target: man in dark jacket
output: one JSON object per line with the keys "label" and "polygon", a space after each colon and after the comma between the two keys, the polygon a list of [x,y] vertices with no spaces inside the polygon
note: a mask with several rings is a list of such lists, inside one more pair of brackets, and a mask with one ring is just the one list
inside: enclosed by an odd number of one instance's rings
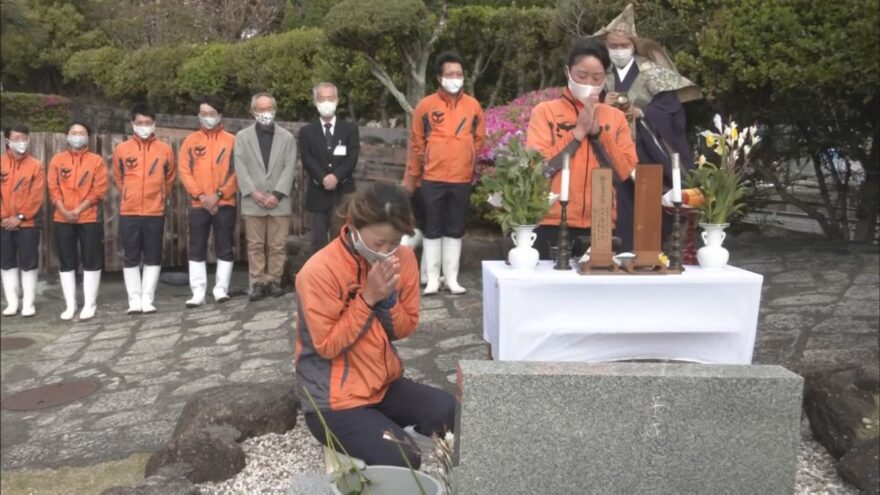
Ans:
{"label": "man in dark jacket", "polygon": [[320,115],[319,119],[304,126],[299,133],[299,145],[303,165],[308,175],[306,198],[306,209],[309,213],[309,225],[311,233],[310,254],[315,253],[326,245],[335,232],[330,232],[334,211],[341,202],[344,195],[353,192],[355,188],[353,173],[359,157],[359,132],[357,124],[337,119],[336,110],[339,99],[337,87],[331,83],[321,82],[313,88],[314,101]]}

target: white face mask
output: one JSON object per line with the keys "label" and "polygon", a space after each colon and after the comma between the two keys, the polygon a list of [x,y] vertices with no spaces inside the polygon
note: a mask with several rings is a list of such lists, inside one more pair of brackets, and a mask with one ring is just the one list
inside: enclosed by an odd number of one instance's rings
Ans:
{"label": "white face mask", "polygon": [[275,112],[273,111],[271,112],[267,112],[257,113],[255,116],[256,122],[264,126],[267,126],[272,124],[274,120],[275,116]]}
{"label": "white face mask", "polygon": [[616,67],[621,68],[625,67],[632,59],[633,55],[633,48],[627,48],[623,49],[609,49],[609,55],[612,62]]}
{"label": "white face mask", "polygon": [[387,259],[396,253],[399,248],[399,246],[388,253],[380,253],[370,248],[364,243],[359,231],[355,230],[355,236],[353,236],[353,246],[358,253],[372,265],[379,263]]}
{"label": "white face mask", "polygon": [[605,85],[594,86],[586,84],[581,84],[573,81],[569,73],[569,82],[568,87],[574,98],[584,103],[593,95],[600,94]]}
{"label": "white face mask", "polygon": [[7,141],[8,147],[14,151],[19,154],[24,154],[28,149],[29,145],[29,141],[19,141],[13,142]]}
{"label": "white face mask", "polygon": [[141,126],[133,125],[133,130],[135,134],[139,137],[144,140],[148,139],[154,132],[154,125],[147,125]]}
{"label": "white face mask", "polygon": [[88,142],[88,136],[72,135],[68,135],[67,139],[69,144],[71,148],[76,149],[80,149],[86,146]]}
{"label": "white face mask", "polygon": [[199,116],[199,121],[201,126],[208,130],[213,129],[220,121],[220,116],[205,117]]}
{"label": "white face mask", "polygon": [[463,78],[447,78],[443,77],[441,80],[441,85],[444,90],[451,94],[456,94],[462,89],[463,85]]}
{"label": "white face mask", "polygon": [[317,103],[316,106],[319,113],[322,117],[329,118],[336,114],[335,113],[337,106],[337,101],[323,101]]}

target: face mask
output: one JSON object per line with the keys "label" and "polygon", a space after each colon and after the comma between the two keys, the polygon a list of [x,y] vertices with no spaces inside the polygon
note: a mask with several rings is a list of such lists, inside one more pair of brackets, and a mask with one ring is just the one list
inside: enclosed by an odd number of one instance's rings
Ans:
{"label": "face mask", "polygon": [[625,67],[631,60],[633,56],[633,48],[627,48],[625,49],[613,49],[609,50],[610,58],[612,62],[616,67],[621,68]]}
{"label": "face mask", "polygon": [[88,142],[88,136],[72,135],[68,135],[67,139],[69,144],[71,148],[75,149],[79,149],[85,147]]}
{"label": "face mask", "polygon": [[24,154],[28,149],[29,145],[29,141],[17,141],[15,142],[8,142],[8,146],[14,151],[19,154]]}
{"label": "face mask", "polygon": [[603,85],[595,86],[577,83],[573,80],[569,73],[569,82],[568,87],[574,98],[582,102],[586,102],[592,95],[600,93],[604,87]]}
{"label": "face mask", "polygon": [[214,128],[220,121],[220,117],[205,117],[199,116],[199,121],[201,126],[209,130]]}
{"label": "face mask", "polygon": [[441,85],[448,93],[452,94],[456,94],[462,89],[463,85],[463,78],[441,78]]}
{"label": "face mask", "polygon": [[387,259],[397,252],[398,248],[397,248],[388,253],[381,253],[371,249],[364,243],[360,234],[359,231],[355,230],[356,237],[353,240],[353,246],[356,251],[372,265],[379,263]]}
{"label": "face mask", "polygon": [[271,112],[266,112],[255,114],[255,118],[258,123],[264,126],[267,126],[272,124],[274,120],[275,116],[275,111]]}
{"label": "face mask", "polygon": [[152,135],[154,131],[154,125],[146,125],[144,126],[133,126],[134,133],[139,137],[144,140],[148,139]]}
{"label": "face mask", "polygon": [[333,101],[324,101],[316,104],[319,113],[322,117],[329,118],[333,116],[337,107],[337,102]]}

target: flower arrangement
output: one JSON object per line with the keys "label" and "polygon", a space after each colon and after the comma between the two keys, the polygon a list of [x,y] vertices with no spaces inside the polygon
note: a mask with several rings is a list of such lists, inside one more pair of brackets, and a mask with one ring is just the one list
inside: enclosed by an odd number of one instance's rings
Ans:
{"label": "flower arrangement", "polygon": [[705,146],[718,157],[718,164],[710,163],[704,155],[699,156],[697,167],[691,171],[686,180],[688,187],[701,189],[704,200],[699,207],[701,223],[714,224],[726,224],[730,218],[741,213],[744,207],[744,198],[746,191],[744,180],[744,173],[748,168],[751,151],[761,141],[755,125],[740,130],[735,122],[724,125],[720,115],[716,115],[713,122],[718,133],[706,129],[700,135],[705,141]]}
{"label": "flower arrangement", "polygon": [[521,142],[521,137],[516,135],[508,140],[505,148],[494,155],[494,167],[491,174],[483,176],[475,192],[476,197],[489,204],[492,208],[487,215],[489,219],[499,224],[506,235],[516,226],[537,224],[544,216],[550,208],[549,182],[543,174],[544,157],[538,152],[526,149]]}

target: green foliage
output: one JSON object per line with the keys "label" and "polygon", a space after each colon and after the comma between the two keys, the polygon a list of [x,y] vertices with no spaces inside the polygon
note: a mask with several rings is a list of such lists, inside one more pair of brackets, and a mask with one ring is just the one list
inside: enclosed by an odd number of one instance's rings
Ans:
{"label": "green foliage", "polygon": [[692,170],[688,176],[687,181],[688,186],[700,188],[703,192],[704,202],[700,208],[700,223],[721,224],[727,223],[732,218],[740,214],[745,206],[743,200],[746,191],[741,184],[741,178],[739,173],[722,167],[718,167],[712,164],[706,164]]}
{"label": "green foliage", "polygon": [[426,34],[428,23],[430,19],[429,12],[421,0],[343,0],[330,9],[324,23],[324,28],[330,41],[335,45],[372,53],[383,46],[389,38],[398,44],[405,44],[419,40]]}
{"label": "green foliage", "polygon": [[66,133],[70,118],[70,101],[66,98],[55,95],[46,95],[30,93],[2,92],[0,96],[0,108],[2,108],[2,122],[4,126],[13,123],[22,123],[29,126],[32,132],[59,132]]}
{"label": "green foliage", "polygon": [[493,173],[482,176],[474,197],[486,202],[494,203],[495,208],[487,216],[501,226],[505,234],[513,230],[517,225],[535,225],[546,215],[550,207],[548,196],[550,189],[549,182],[543,174],[544,157],[538,152],[526,149],[517,138],[513,138],[508,143],[505,153],[496,156]]}
{"label": "green foliage", "polygon": [[333,6],[340,2],[340,0],[292,0],[286,5],[282,26],[282,30],[286,31],[296,29],[310,27],[319,27],[323,26],[325,17]]}
{"label": "green foliage", "polygon": [[178,75],[178,84],[181,92],[193,98],[208,94],[214,94],[229,100],[230,95],[227,89],[234,78],[234,74],[232,70],[231,55],[235,45],[223,43],[213,43],[200,50],[198,54],[185,60],[181,66]]}

